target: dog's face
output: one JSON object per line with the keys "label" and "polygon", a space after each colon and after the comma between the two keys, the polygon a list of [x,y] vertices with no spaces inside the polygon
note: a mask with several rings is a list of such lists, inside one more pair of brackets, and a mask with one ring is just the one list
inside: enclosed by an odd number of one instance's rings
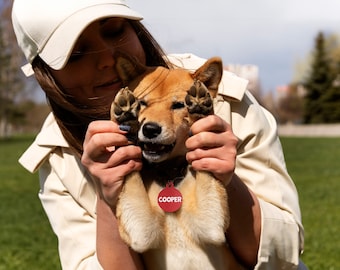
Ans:
{"label": "dog's face", "polygon": [[186,154],[186,149],[184,145],[185,141],[188,137],[190,127],[188,119],[188,112],[185,103],[185,98],[189,89],[193,83],[193,80],[189,73],[183,70],[169,70],[162,67],[158,67],[152,72],[145,76],[134,92],[140,101],[141,107],[138,119],[140,123],[140,128],[138,134],[138,138],[143,150],[143,154],[144,158],[151,162],[160,162],[178,156],[182,156]]}
{"label": "dog's face", "polygon": [[162,67],[146,67],[136,63],[131,59],[124,57],[117,62],[117,69],[121,77],[129,81],[128,86],[138,100],[140,105],[140,109],[138,115],[139,128],[138,133],[138,139],[139,143],[142,148],[144,158],[150,162],[160,162],[180,156],[184,156],[187,151],[185,146],[185,142],[188,137],[191,123],[188,118],[188,109],[185,103],[185,99],[189,89],[194,85],[194,80],[198,79],[204,83],[214,97],[216,95],[217,89],[222,73],[222,65],[219,59],[216,58],[208,62],[193,74],[183,69],[169,69]]}

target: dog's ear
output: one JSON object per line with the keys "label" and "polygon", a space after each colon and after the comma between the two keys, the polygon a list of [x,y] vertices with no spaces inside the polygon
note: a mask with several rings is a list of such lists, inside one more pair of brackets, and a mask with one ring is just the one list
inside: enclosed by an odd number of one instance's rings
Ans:
{"label": "dog's ear", "polygon": [[135,58],[126,54],[120,53],[115,55],[117,56],[115,58],[116,62],[116,69],[120,78],[125,86],[133,80],[140,75],[142,75],[146,70],[146,66],[142,64]]}
{"label": "dog's ear", "polygon": [[218,89],[218,86],[221,80],[223,72],[223,67],[221,58],[217,57],[213,57],[213,58],[208,59],[203,66],[196,70],[192,77],[204,83],[204,84],[208,89],[212,95],[214,97],[215,97]]}

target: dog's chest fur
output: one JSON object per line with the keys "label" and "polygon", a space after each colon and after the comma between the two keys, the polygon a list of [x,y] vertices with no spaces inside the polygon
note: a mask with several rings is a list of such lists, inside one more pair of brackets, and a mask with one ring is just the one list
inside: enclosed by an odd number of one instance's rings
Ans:
{"label": "dog's chest fur", "polygon": [[[135,250],[142,253],[148,269],[225,269],[228,256],[224,232],[228,224],[226,204],[227,199],[224,187],[207,173],[195,172],[189,168],[185,176],[176,187],[181,192],[183,199],[182,207],[175,213],[165,213],[158,205],[157,199],[160,192],[164,187],[147,177],[144,192],[142,187],[131,191],[132,184],[137,181],[138,174],[132,174],[128,178],[120,199],[120,219],[124,221],[124,228],[135,228],[127,234],[123,234],[125,239],[131,246]],[[124,196],[129,194],[128,198]]]}
{"label": "dog's chest fur", "polygon": [[[134,250],[142,254],[147,269],[167,270],[181,270],[240,269],[235,259],[226,244],[225,233],[229,225],[229,214],[227,193],[225,187],[208,172],[194,171],[186,162],[186,154],[185,141],[187,139],[190,126],[194,121],[213,113],[212,100],[216,93],[222,74],[222,62],[218,59],[211,59],[193,74],[183,70],[179,71],[161,68],[151,69],[146,77],[141,76],[148,69],[123,57],[117,61],[117,68],[121,77],[129,81],[136,77],[143,81],[133,82],[133,92],[127,86],[118,93],[111,107],[112,120],[121,125],[129,125],[134,131],[138,130],[137,142],[141,147],[144,158],[148,160],[151,165],[144,164],[142,172],[133,172],[127,175],[118,200],[116,212],[120,234],[123,240]],[[158,205],[158,196],[168,182],[173,182],[183,198],[181,207],[175,212],[166,212]],[[171,116],[167,119],[176,119],[172,121],[166,120],[166,115]]]}

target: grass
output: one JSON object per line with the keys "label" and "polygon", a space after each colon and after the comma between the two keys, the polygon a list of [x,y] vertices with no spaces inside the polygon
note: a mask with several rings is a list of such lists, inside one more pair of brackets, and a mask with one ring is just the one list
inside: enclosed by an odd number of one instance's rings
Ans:
{"label": "grass", "polygon": [[[338,257],[340,250],[339,230],[340,226],[340,168],[339,164],[340,156],[340,138],[282,138],[282,142],[285,153],[288,169],[295,182],[300,195],[300,201],[305,229],[305,252],[302,258],[310,270],[331,270],[340,269],[340,261]],[[48,221],[37,196],[39,188],[38,181],[38,175],[27,173],[16,161],[34,138],[27,136],[4,140],[0,140],[0,253],[0,270],[25,269],[43,270],[60,269],[57,248],[57,240],[50,228]]]}
{"label": "grass", "polygon": [[29,173],[19,165],[17,161],[20,155],[32,141],[33,137],[20,137],[20,138],[0,140],[0,233],[0,270],[11,270],[32,269],[36,270],[57,269],[61,269],[57,251],[57,240],[50,228],[47,218],[43,210],[37,195],[39,190],[39,186],[38,175]]}
{"label": "grass", "polygon": [[339,194],[340,188],[340,138],[283,138],[282,142],[286,158],[287,166],[290,173],[296,184],[300,197],[300,203],[302,211],[303,222],[305,229],[305,251],[302,258],[310,270],[333,270],[340,269],[340,262],[339,258],[340,250],[340,198]]}

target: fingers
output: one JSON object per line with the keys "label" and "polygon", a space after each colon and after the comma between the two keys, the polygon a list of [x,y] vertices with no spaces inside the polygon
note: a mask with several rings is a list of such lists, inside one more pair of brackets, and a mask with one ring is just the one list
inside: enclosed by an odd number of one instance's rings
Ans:
{"label": "fingers", "polygon": [[128,160],[121,163],[115,167],[110,168],[101,170],[97,170],[96,173],[100,178],[97,178],[97,186],[99,189],[100,193],[105,201],[114,209],[116,204],[124,182],[125,176],[133,171],[141,170],[142,164],[140,160]]}
{"label": "fingers", "polygon": [[222,132],[229,128],[230,129],[231,129],[229,124],[227,124],[224,120],[219,117],[215,115],[210,115],[206,117],[201,119],[200,119],[194,123],[191,127],[191,133],[193,134],[197,134],[204,131],[217,132]]}
{"label": "fingers", "polygon": [[[197,140],[193,144],[198,146],[188,151],[186,157],[188,161],[193,167],[195,170],[199,170],[210,171],[217,174],[228,173],[234,170],[237,152],[236,148],[237,140],[234,136],[230,136],[224,132],[220,134],[212,134],[210,137],[206,134],[202,136],[198,136]],[[204,142],[201,143],[201,138],[206,138]]]}
{"label": "fingers", "polygon": [[123,177],[133,170],[137,170],[139,168],[141,161],[141,150],[138,146],[129,145],[127,146],[118,148],[114,151],[104,153],[97,157],[95,160],[88,157],[92,155],[88,155],[87,159],[83,156],[82,160],[83,164],[87,167],[91,174],[99,178],[103,182],[107,181],[110,179]]}
{"label": "fingers", "polygon": [[112,146],[118,146],[127,145],[128,141],[125,135],[127,133],[121,130],[120,130],[117,124],[111,121],[94,121],[89,124],[88,129],[85,136],[84,143],[84,149],[86,149],[83,154],[89,155],[88,158],[95,160],[103,153],[105,153],[113,149]]}
{"label": "fingers", "polygon": [[237,145],[238,141],[236,137],[233,133],[229,124],[217,116],[213,115],[202,119],[194,123],[191,129],[193,135],[187,139],[186,144],[188,151],[186,157],[188,161],[196,171],[197,170],[208,171],[214,174],[216,178],[217,178],[227,185],[235,168],[235,163],[237,152]]}
{"label": "fingers", "polygon": [[111,206],[115,204],[119,195],[125,176],[133,171],[140,170],[142,166],[141,155],[141,150],[139,146],[130,145],[126,136],[126,132],[119,129],[119,126],[111,121],[94,121],[89,126],[84,141],[83,154],[81,160],[82,163],[94,177],[97,182],[96,184],[99,189],[99,193],[103,196],[105,201]]}
{"label": "fingers", "polygon": [[114,209],[116,204],[124,182],[125,176],[132,172],[141,170],[142,166],[140,151],[141,148],[134,146],[119,147],[117,151],[111,153],[110,157],[106,163],[94,163],[88,167],[91,174],[95,176],[97,180],[97,187],[99,188],[104,200]]}
{"label": "fingers", "polygon": [[218,147],[227,144],[231,146],[235,145],[237,143],[237,139],[232,132],[231,127],[229,124],[219,117],[215,115],[212,115],[205,118],[199,120],[194,123],[191,128],[191,132],[192,136],[188,138],[186,142],[186,146],[189,151],[199,148],[209,148]]}

